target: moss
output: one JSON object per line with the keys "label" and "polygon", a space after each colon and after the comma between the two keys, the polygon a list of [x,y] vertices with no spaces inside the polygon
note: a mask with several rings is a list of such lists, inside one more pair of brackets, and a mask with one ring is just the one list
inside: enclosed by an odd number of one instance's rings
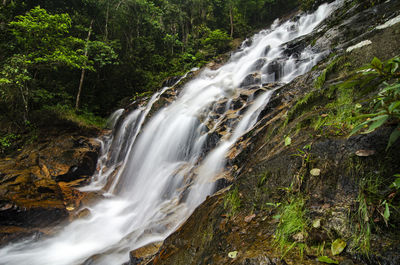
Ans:
{"label": "moss", "polygon": [[[321,134],[328,136],[348,135],[352,129],[361,122],[356,119],[362,111],[368,108],[364,103],[372,97],[371,92],[375,90],[382,81],[375,75],[364,75],[362,71],[369,67],[367,66],[355,71],[349,71],[350,64],[345,56],[340,56],[332,60],[321,73],[314,82],[314,90],[308,93],[295,104],[288,113],[285,126],[296,117],[300,117],[296,125],[296,131],[305,128],[311,128]],[[331,84],[333,76],[336,82],[330,85],[326,85],[328,79]],[[343,80],[338,82],[336,80]]]}
{"label": "moss", "polygon": [[92,128],[101,129],[105,127],[106,121],[103,117],[97,116],[91,112],[84,110],[78,111],[78,112],[69,106],[65,105],[58,105],[54,106],[45,106],[43,111],[50,115],[56,116],[60,120],[68,121],[73,123],[77,125],[82,128]]}
{"label": "moss", "polygon": [[318,78],[314,81],[314,87],[317,89],[321,89],[323,86],[326,80],[327,76],[331,74],[331,73],[338,72],[338,70],[342,70],[343,68],[349,66],[346,64],[344,64],[345,58],[344,56],[341,56],[337,57],[333,57],[333,59],[331,61],[322,72]]}
{"label": "moss", "polygon": [[204,231],[202,235],[201,245],[203,246],[208,242],[212,241],[213,237],[213,225],[210,223]]}
{"label": "moss", "polygon": [[314,83],[314,87],[318,89],[322,88],[322,87],[325,82],[327,73],[327,69],[324,69],[321,74],[315,81]]}
{"label": "moss", "polygon": [[232,190],[227,193],[224,199],[224,209],[227,210],[228,216],[235,216],[237,213],[241,205],[241,201],[239,195],[238,189],[236,186],[235,189]]}
{"label": "moss", "polygon": [[295,117],[299,116],[303,113],[310,110],[313,106],[315,106],[317,102],[321,100],[321,93],[322,92],[315,90],[306,94],[304,97],[297,101],[297,102],[289,111],[287,117],[288,122],[292,121]]}

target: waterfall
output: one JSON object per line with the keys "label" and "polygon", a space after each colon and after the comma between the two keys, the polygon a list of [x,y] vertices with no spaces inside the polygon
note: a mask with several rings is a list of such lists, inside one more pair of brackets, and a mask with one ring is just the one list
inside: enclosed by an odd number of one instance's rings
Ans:
{"label": "waterfall", "polygon": [[[276,20],[270,29],[262,31],[243,43],[239,50],[233,53],[229,61],[217,70],[205,69],[183,87],[175,101],[148,117],[153,105],[170,87],[165,87],[151,98],[146,106],[141,106],[127,114],[123,114],[124,110],[119,110],[112,115],[109,125],[113,127],[113,133],[101,140],[101,153],[98,163],[98,169],[91,182],[83,191],[99,190],[104,192],[104,199],[91,206],[89,216],[73,221],[55,235],[36,240],[32,239],[7,245],[0,250],[0,264],[58,265],[84,264],[90,257],[94,257],[86,264],[121,264],[127,261],[129,251],[152,242],[162,241],[180,225],[206,197],[214,192],[216,177],[224,172],[227,153],[242,135],[254,127],[261,112],[267,104],[274,91],[263,89],[264,85],[272,82],[283,84],[308,71],[327,54],[327,51],[318,51],[308,47],[288,53],[285,49],[288,42],[311,32],[337,7],[339,3],[323,4],[312,14],[304,14],[295,20],[282,23]],[[234,104],[242,94],[248,98],[238,107]],[[223,123],[224,128],[223,133],[218,134]]]}

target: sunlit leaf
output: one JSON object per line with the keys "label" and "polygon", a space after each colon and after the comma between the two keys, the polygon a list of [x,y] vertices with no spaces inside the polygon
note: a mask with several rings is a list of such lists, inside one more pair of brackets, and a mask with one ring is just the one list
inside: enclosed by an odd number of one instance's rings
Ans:
{"label": "sunlit leaf", "polygon": [[379,70],[382,70],[382,62],[377,58],[375,56],[371,62],[371,67],[372,65],[375,69]]}
{"label": "sunlit leaf", "polygon": [[384,124],[389,118],[389,115],[383,115],[376,117],[370,120],[370,121],[374,121],[369,127],[367,131],[363,133],[365,133],[365,134],[369,133],[373,131],[377,128]]}
{"label": "sunlit leaf", "polygon": [[394,129],[389,138],[388,144],[386,150],[388,150],[396,141],[400,136],[400,125],[399,125],[395,128],[397,129]]}
{"label": "sunlit leaf", "polygon": [[285,139],[285,146],[289,146],[291,143],[291,139],[288,135]]}
{"label": "sunlit leaf", "polygon": [[331,264],[338,264],[339,262],[330,258],[326,256],[321,256],[317,258],[319,262],[321,262]]}
{"label": "sunlit leaf", "polygon": [[345,241],[339,238],[340,239],[336,239],[332,244],[331,247],[332,255],[334,255],[334,256],[339,254],[343,251],[347,244]]}
{"label": "sunlit leaf", "polygon": [[390,215],[390,211],[389,206],[387,202],[385,202],[385,210],[383,216],[386,222],[389,220]]}
{"label": "sunlit leaf", "polygon": [[233,251],[228,253],[228,257],[234,259],[237,257],[238,251]]}

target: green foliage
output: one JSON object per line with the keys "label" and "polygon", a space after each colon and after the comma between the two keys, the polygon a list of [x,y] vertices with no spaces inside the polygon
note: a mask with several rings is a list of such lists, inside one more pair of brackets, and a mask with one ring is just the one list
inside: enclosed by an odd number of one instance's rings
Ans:
{"label": "green foliage", "polygon": [[[94,70],[116,62],[117,55],[111,46],[101,41],[86,41],[71,35],[72,23],[71,17],[67,14],[50,14],[44,9],[37,6],[23,15],[16,16],[14,21],[8,23],[9,30],[15,39],[14,55],[6,59],[3,67],[0,71],[0,104],[7,107],[9,111],[27,120],[30,109],[40,108],[46,104],[64,104],[69,102],[75,92],[65,90],[63,86],[49,86],[47,79],[52,79],[52,75],[58,72],[60,68],[64,71],[79,69]],[[90,55],[85,54],[86,44]],[[116,47],[118,42],[109,42]],[[76,88],[79,83],[76,79]]]}
{"label": "green foliage", "polygon": [[391,184],[391,188],[396,188],[398,191],[400,188],[400,174],[395,174],[394,176],[396,177],[395,181]]}
{"label": "green foliage", "polygon": [[330,258],[327,256],[321,256],[316,259],[320,262],[321,262],[329,264],[339,264],[339,262]]}
{"label": "green foliage", "polygon": [[[0,69],[0,107],[5,110],[11,119],[21,124],[29,118],[28,114],[41,109],[45,105],[71,105],[76,94],[80,79],[80,71],[83,67],[88,70],[84,79],[81,99],[82,105],[89,106],[91,112],[105,116],[121,99],[132,98],[135,94],[148,91],[154,92],[167,77],[181,75],[191,68],[204,65],[209,60],[230,49],[232,24],[232,38],[244,38],[253,30],[263,27],[287,10],[295,6],[295,1],[271,0],[233,0],[229,1],[213,0],[164,1],[138,0],[117,1],[111,0],[86,0],[82,1],[40,1],[40,8],[37,1],[6,1],[6,5],[0,5],[0,18],[2,22],[0,29],[1,44]],[[90,24],[91,34],[89,41],[87,41]]]}
{"label": "green foliage", "polygon": [[[400,57],[395,57],[383,63],[375,57],[369,65],[371,68],[363,73],[366,76],[378,77],[383,81],[382,83],[383,87],[379,90],[376,96],[370,100],[370,104],[372,107],[372,112],[358,116],[358,119],[367,119],[354,128],[351,134],[353,134],[363,129],[365,129],[362,133],[366,134],[371,132],[380,127],[388,121],[392,121],[397,126],[390,135],[387,147],[387,149],[391,147],[396,140],[400,137],[400,73],[399,69],[400,61]],[[388,82],[385,80],[391,80]]]}
{"label": "green foliage", "polygon": [[15,55],[7,60],[0,72],[0,103],[5,105],[14,113],[20,114],[22,113],[27,114],[28,104],[28,100],[30,93],[27,83],[32,79],[31,75],[28,70],[28,64],[29,62],[24,55]]}
{"label": "green foliage", "polygon": [[291,246],[290,248],[297,246],[301,250],[306,246],[301,239],[296,239],[294,235],[301,235],[304,239],[307,233],[308,221],[306,216],[305,201],[301,196],[297,196],[292,198],[288,202],[281,205],[277,217],[279,217],[279,223],[275,232],[275,239],[281,248],[282,249]]}
{"label": "green foliage", "polygon": [[324,69],[321,74],[315,81],[314,83],[314,87],[318,89],[322,88],[323,85],[326,79],[327,69]]}
{"label": "green foliage", "polygon": [[211,31],[207,34],[207,36],[202,42],[203,45],[208,52],[209,53],[214,55],[228,51],[231,47],[230,45],[231,39],[226,32],[219,29],[215,29],[217,30]]}
{"label": "green foliage", "polygon": [[87,62],[87,57],[83,55],[84,40],[74,37],[68,36],[71,25],[71,17],[67,14],[60,14],[52,15],[47,13],[47,11],[37,6],[24,15],[17,16],[15,21],[9,22],[10,30],[16,39],[19,46],[19,50],[26,56],[26,62],[29,64],[38,64],[52,66],[55,64],[63,64],[69,67],[75,68],[90,67]]}
{"label": "green foliage", "polygon": [[94,127],[100,129],[104,128],[106,124],[106,119],[102,118],[103,117],[95,116],[93,113],[86,110],[80,110],[78,114],[71,106],[65,105],[56,105],[54,106],[45,106],[43,110],[56,114],[59,119],[64,120],[71,121],[77,124],[82,127]]}
{"label": "green foliage", "polygon": [[[371,236],[372,232],[380,222],[388,226],[390,225],[392,212],[391,210],[396,210],[392,213],[398,213],[398,201],[395,200],[397,190],[395,185],[390,185],[390,179],[382,179],[381,177],[371,174],[360,179],[359,186],[359,191],[357,199],[358,207],[355,217],[355,221],[353,237],[353,242],[357,250],[367,255],[369,254],[371,242]],[[396,178],[394,182],[398,181]]]}
{"label": "green foliage", "polygon": [[291,143],[291,138],[288,136],[286,136],[284,140],[284,142],[285,146],[289,146]]}
{"label": "green foliage", "polygon": [[328,65],[322,72],[318,78],[314,81],[314,87],[317,89],[321,89],[325,82],[328,75],[335,71],[338,65],[340,65],[343,63],[344,59],[343,57],[338,57],[334,59]]}
{"label": "green foliage", "polygon": [[224,199],[224,209],[228,211],[228,216],[235,216],[239,209],[241,205],[241,202],[237,186],[236,188],[232,190],[227,193]]}
{"label": "green foliage", "polygon": [[347,243],[343,240],[339,238],[332,242],[331,249],[332,255],[337,255],[341,253],[347,245]]}
{"label": "green foliage", "polygon": [[310,10],[313,6],[315,2],[315,0],[299,0],[301,7],[302,10],[306,11]]}
{"label": "green foliage", "polygon": [[365,195],[364,193],[360,192],[357,199],[358,203],[358,213],[357,211],[358,224],[356,228],[356,232],[353,235],[353,241],[355,244],[357,250],[365,254],[368,254],[370,250],[371,230],[371,226],[374,224],[370,220],[370,215],[368,210],[368,206]]}
{"label": "green foliage", "polygon": [[12,146],[15,140],[16,140],[20,137],[19,136],[13,133],[9,133],[2,136],[0,138],[0,154],[6,153]]}

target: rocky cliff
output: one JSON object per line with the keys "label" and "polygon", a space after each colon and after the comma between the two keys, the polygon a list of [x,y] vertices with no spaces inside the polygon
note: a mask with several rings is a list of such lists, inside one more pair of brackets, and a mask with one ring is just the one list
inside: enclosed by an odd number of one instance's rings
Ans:
{"label": "rocky cliff", "polygon": [[72,122],[58,120],[54,116],[51,120],[46,120],[46,125],[42,125],[39,130],[35,131],[35,140],[27,141],[22,148],[0,160],[0,245],[28,236],[39,237],[43,234],[50,234],[54,232],[55,226],[66,220],[76,218],[81,214],[75,212],[94,195],[80,192],[77,188],[88,182],[95,171],[100,145],[94,138],[100,132],[93,128],[83,128]]}
{"label": "rocky cliff", "polygon": [[400,2],[393,0],[379,3],[368,1],[348,1],[311,34],[290,43],[285,47],[288,54],[295,54],[308,45],[312,49],[329,49],[329,55],[308,73],[275,91],[271,101],[260,115],[260,120],[255,128],[244,136],[230,152],[226,183],[232,183],[206,200],[178,230],[166,239],[160,248],[154,244],[132,252],[130,264],[319,264],[327,263],[342,264],[399,264],[400,215],[399,211],[400,193],[392,184],[400,170],[400,157],[399,140],[387,148],[389,138],[399,121],[392,120],[370,133],[351,135],[358,116],[372,112],[373,100],[385,84],[382,79],[396,84],[396,69],[390,78],[383,78],[378,75],[371,77],[363,72],[372,71],[376,56],[387,65],[400,53]]}

